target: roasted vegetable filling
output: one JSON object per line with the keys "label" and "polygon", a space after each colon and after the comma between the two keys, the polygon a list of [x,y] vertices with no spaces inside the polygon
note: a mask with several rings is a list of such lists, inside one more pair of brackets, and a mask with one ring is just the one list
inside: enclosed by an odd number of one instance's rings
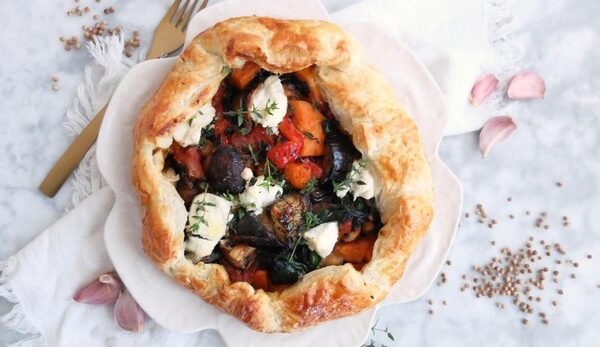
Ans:
{"label": "roasted vegetable filling", "polygon": [[376,187],[368,162],[353,145],[350,136],[341,129],[315,83],[314,69],[310,68],[290,74],[276,75],[247,62],[242,68],[234,70],[221,84],[210,105],[206,105],[176,128],[165,162],[164,176],[173,182],[189,213],[185,234],[185,256],[193,262],[218,263],[225,267],[232,282],[245,281],[258,288],[268,291],[276,291],[296,282],[305,274],[321,267],[349,263],[359,269],[370,260],[381,222],[374,198]]}

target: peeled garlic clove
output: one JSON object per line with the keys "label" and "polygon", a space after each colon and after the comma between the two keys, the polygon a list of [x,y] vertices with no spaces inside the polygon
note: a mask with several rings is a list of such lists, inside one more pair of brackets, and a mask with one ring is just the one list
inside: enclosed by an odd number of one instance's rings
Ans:
{"label": "peeled garlic clove", "polygon": [[123,291],[119,296],[116,302],[114,310],[114,316],[117,323],[120,327],[128,331],[139,332],[143,329],[145,318],[145,314],[128,291]]}
{"label": "peeled garlic clove", "polygon": [[102,275],[97,279],[78,290],[78,292],[73,297],[75,301],[82,303],[101,305],[114,303],[118,296],[121,290],[121,283],[115,272],[110,272]]}
{"label": "peeled garlic clove", "polygon": [[481,153],[485,158],[494,145],[508,138],[513,131],[518,127],[509,116],[496,116],[486,122],[481,130],[479,137],[479,145]]}
{"label": "peeled garlic clove", "polygon": [[526,71],[514,76],[509,82],[507,94],[509,98],[516,100],[522,100],[543,98],[545,94],[545,82],[540,76],[532,72]]}
{"label": "peeled garlic clove", "polygon": [[471,91],[470,96],[470,103],[476,106],[480,104],[496,89],[498,83],[498,79],[492,74],[487,74],[478,79],[475,83]]}

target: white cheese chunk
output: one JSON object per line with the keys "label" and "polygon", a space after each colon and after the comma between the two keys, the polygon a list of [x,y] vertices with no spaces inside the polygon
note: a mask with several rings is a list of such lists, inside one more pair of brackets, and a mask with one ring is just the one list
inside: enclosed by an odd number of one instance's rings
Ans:
{"label": "white cheese chunk", "polygon": [[213,250],[216,246],[220,240],[208,240],[198,237],[191,236],[187,241],[185,245],[185,250],[192,254],[192,261],[196,262],[205,257],[211,254]]}
{"label": "white cheese chunk", "polygon": [[361,197],[368,200],[375,196],[375,181],[373,176],[365,165],[358,161],[354,161],[353,163],[351,172],[347,176],[346,180],[349,184],[345,185],[336,191],[336,195],[340,198],[342,198],[349,192],[351,192],[354,198]]}
{"label": "white cheese chunk", "polygon": [[230,216],[231,202],[219,196],[208,193],[201,193],[194,198],[189,211],[187,230],[193,235],[209,240],[220,240],[225,234]]}
{"label": "white cheese chunk", "polygon": [[283,194],[283,188],[279,185],[266,181],[264,176],[262,175],[256,178],[256,182],[252,186],[247,186],[245,191],[239,195],[240,204],[248,211],[252,211],[258,214],[262,213],[263,208],[272,204]]}
{"label": "white cheese chunk", "polygon": [[268,77],[264,82],[255,89],[251,96],[251,110],[256,110],[260,115],[260,116],[250,111],[250,116],[255,122],[260,124],[265,128],[270,128],[274,134],[278,134],[278,125],[283,119],[287,111],[288,101],[281,82],[277,76],[273,75]]}
{"label": "white cheese chunk", "polygon": [[173,133],[173,139],[182,146],[185,147],[198,144],[201,138],[202,130],[212,122],[215,116],[216,111],[211,103],[207,103],[198,110],[198,112],[185,121],[177,124]]}
{"label": "white cheese chunk", "polygon": [[242,170],[241,175],[242,179],[246,180],[244,181],[248,181],[253,177],[253,173],[251,169],[247,167],[246,167]]}
{"label": "white cheese chunk", "polygon": [[320,257],[325,258],[332,252],[338,238],[338,222],[330,222],[328,223],[321,224],[305,232],[303,236],[307,243],[307,245],[311,250],[316,252]]}
{"label": "white cheese chunk", "polygon": [[163,149],[167,149],[172,145],[173,139],[171,135],[163,135],[165,136],[160,136],[156,137],[156,146]]}

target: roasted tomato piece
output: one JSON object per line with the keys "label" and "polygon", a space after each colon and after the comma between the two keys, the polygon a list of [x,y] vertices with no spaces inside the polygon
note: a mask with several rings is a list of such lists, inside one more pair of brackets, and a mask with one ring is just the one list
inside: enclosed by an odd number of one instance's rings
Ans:
{"label": "roasted tomato piece", "polygon": [[178,143],[174,142],[171,148],[173,154],[173,158],[180,164],[186,168],[188,174],[191,178],[198,179],[204,179],[205,175],[202,165],[202,159],[200,151],[198,147],[192,146],[184,148],[179,145]]}
{"label": "roasted tomato piece", "polygon": [[228,134],[232,131],[232,127],[233,127],[232,123],[228,120],[224,118],[221,118],[215,121],[214,132],[215,134],[218,138],[221,144],[228,144],[229,142]]}
{"label": "roasted tomato piece", "polygon": [[273,145],[274,141],[273,136],[267,134],[266,129],[260,126],[255,126],[250,133],[246,135],[242,135],[238,133],[233,134],[229,139],[229,143],[235,147],[240,153],[247,150],[248,146],[251,146],[253,150],[257,150],[261,143],[268,145]]}
{"label": "roasted tomato piece", "polygon": [[295,160],[299,157],[302,147],[302,143],[288,141],[283,143],[276,144],[272,149],[268,151],[267,156],[270,161],[279,169],[284,169],[287,164]]}

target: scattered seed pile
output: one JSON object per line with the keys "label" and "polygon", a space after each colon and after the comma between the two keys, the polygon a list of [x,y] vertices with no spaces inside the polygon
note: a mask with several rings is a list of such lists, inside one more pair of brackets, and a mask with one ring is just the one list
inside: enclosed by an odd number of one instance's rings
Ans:
{"label": "scattered seed pile", "polygon": [[[549,324],[549,314],[559,305],[561,296],[565,294],[563,286],[565,282],[577,279],[576,271],[579,267],[580,263],[568,257],[566,251],[560,243],[550,242],[546,239],[529,236],[520,248],[514,249],[503,247],[497,249],[497,254],[484,264],[472,266],[470,274],[462,274],[460,292],[472,292],[476,298],[495,299],[495,306],[499,309],[505,309],[506,297],[519,310],[526,315],[520,320],[524,324],[528,324],[533,317],[538,317],[540,322],[544,324]],[[489,216],[482,204],[477,204],[473,210],[478,222],[492,228],[498,224],[497,220]],[[547,222],[548,214],[542,211],[535,219],[534,226],[547,230],[551,227]],[[444,286],[447,282],[447,276],[443,271],[438,278],[437,286]],[[562,216],[561,223],[564,228],[570,225],[568,216]],[[434,301],[428,300],[428,313],[433,314],[432,306]],[[471,217],[471,212],[466,212],[464,216],[467,219]],[[507,218],[514,219],[516,214],[510,213]],[[555,182],[556,187],[562,187],[562,182]],[[496,241],[491,241],[491,247],[496,248]],[[531,216],[531,211],[525,211],[525,216]],[[587,254],[586,259],[591,260],[593,255]],[[450,266],[452,261],[448,260],[445,265]],[[511,202],[513,197],[508,197],[506,201]]]}
{"label": "scattered seed pile", "polygon": [[[492,299],[500,297],[509,297],[514,305],[522,312],[528,314],[537,313],[543,323],[547,325],[549,321],[544,310],[548,310],[552,306],[558,306],[559,298],[565,291],[560,287],[567,277],[572,279],[576,278],[574,271],[579,267],[579,263],[566,257],[567,253],[559,243],[549,243],[543,239],[538,241],[533,237],[529,237],[526,243],[515,251],[506,247],[500,248],[498,255],[485,264],[473,266],[474,276],[463,275],[463,285],[459,288],[462,292],[471,289],[477,299],[485,297]],[[555,290],[548,290],[548,284],[551,280],[554,284]],[[496,302],[496,306],[501,309],[505,308],[504,303]],[[545,265],[550,261],[554,265],[552,269]],[[527,325],[528,320],[524,318],[522,322]],[[591,259],[591,254],[587,257]]]}
{"label": "scattered seed pile", "polygon": [[[74,0],[75,6],[66,11],[66,15],[70,17],[75,16],[82,17],[92,13],[92,24],[82,26],[82,36],[62,36],[59,38],[66,51],[70,51],[81,47],[81,40],[92,40],[96,37],[109,35],[118,34],[124,31],[123,26],[119,25],[110,27],[108,18],[103,18],[103,16],[109,16],[117,11],[114,6],[104,7],[97,4],[102,0],[88,0],[89,5],[80,4],[85,0]],[[132,56],[134,50],[140,46],[140,32],[134,31],[131,37],[126,42],[124,50],[124,54],[128,57]],[[97,11],[100,13],[95,13]]]}
{"label": "scattered seed pile", "polygon": [[[83,40],[88,41],[94,40],[97,37],[103,37],[109,35],[117,35],[125,32],[123,25],[110,26],[107,17],[113,14],[116,10],[114,6],[104,7],[100,4],[103,0],[74,0],[74,5],[65,12],[68,17],[82,17],[91,15],[92,23],[88,25],[82,25],[82,32],[80,36],[76,35],[64,35],[59,37],[59,40],[63,46],[65,51],[73,51],[81,48]],[[134,30],[129,38],[125,41],[123,53],[128,57],[132,57],[135,50],[140,47],[141,35],[139,31]],[[50,87],[54,91],[59,91],[58,77],[52,75]],[[86,1],[88,4],[81,4]]]}

